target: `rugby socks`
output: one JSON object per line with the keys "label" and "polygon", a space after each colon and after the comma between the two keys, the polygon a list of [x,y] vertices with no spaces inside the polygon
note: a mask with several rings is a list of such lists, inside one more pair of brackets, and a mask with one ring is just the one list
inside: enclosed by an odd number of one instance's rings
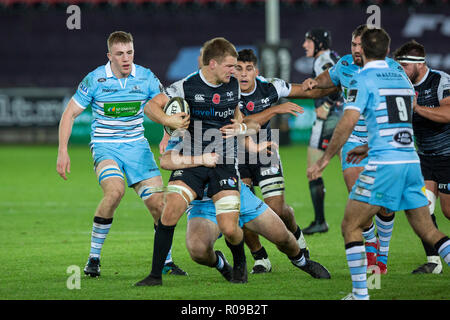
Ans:
{"label": "rugby socks", "polygon": [[293,257],[288,257],[295,266],[300,267],[304,266],[306,263],[306,259],[302,251],[300,250],[299,254],[297,256]]}
{"label": "rugby socks", "polygon": [[[422,240],[421,239],[427,257],[435,257],[439,256],[439,254],[435,247]],[[434,224],[437,229],[438,227],[436,222],[436,218],[434,214],[431,214],[431,217]]]}
{"label": "rugby socks", "polygon": [[107,235],[108,234],[112,224],[113,218],[107,219],[100,217],[95,216],[93,222],[92,232],[91,237],[91,247],[89,257],[93,257],[100,258],[101,251],[105,240]]}
{"label": "rugby socks", "polygon": [[296,240],[299,245],[300,249],[307,249],[307,244],[302,232],[302,231],[298,225],[297,224],[297,228],[295,232],[293,233]]}
{"label": "rugby socks", "polygon": [[264,247],[260,247],[262,248],[260,249],[255,252],[251,252],[251,254],[255,261],[256,260],[267,259],[268,257],[268,255]]}
{"label": "rugby socks", "polygon": [[[165,264],[167,264],[173,262],[172,257],[172,247],[171,247],[167,256],[165,260]],[[156,231],[157,225],[154,224],[154,229],[156,233]]]}
{"label": "rugby socks", "polygon": [[370,253],[377,254],[377,250],[376,246],[377,240],[375,233],[375,226],[372,222],[372,225],[368,228],[364,230],[363,230],[362,234],[364,238],[366,245],[366,251]]}
{"label": "rugby socks", "polygon": [[225,263],[221,256],[216,252],[215,253],[217,260],[216,264],[214,266],[217,270],[221,271],[223,268],[225,264]]}
{"label": "rugby socks", "polygon": [[172,244],[174,232],[176,225],[170,226],[166,226],[162,224],[161,220],[159,220],[155,235],[153,253],[152,268],[150,276],[154,278],[161,278],[165,260],[170,250]]}
{"label": "rugby socks", "polygon": [[384,216],[377,214],[375,218],[377,227],[377,232],[380,244],[377,255],[377,262],[380,262],[386,265],[388,257],[389,249],[389,244],[391,239],[393,228],[394,223],[395,213],[388,216]]}
{"label": "rugby socks", "polygon": [[367,277],[366,273],[367,271],[367,262],[365,250],[365,247],[362,241],[355,242],[346,243],[345,248],[347,260],[350,271],[352,281],[353,293],[357,299],[364,299],[368,298]]}
{"label": "rugby socks", "polygon": [[320,176],[320,178],[313,180],[309,182],[309,187],[315,214],[315,221],[319,223],[321,223],[325,222],[324,211],[324,204],[325,190],[323,180]]}
{"label": "rugby socks", "polygon": [[450,241],[449,237],[445,236],[435,244],[435,248],[438,253],[448,266],[450,266]]}
{"label": "rugby socks", "polygon": [[226,238],[225,240],[226,244],[229,248],[232,254],[233,258],[233,262],[234,266],[240,265],[246,263],[246,258],[244,248],[244,240],[242,240],[239,244],[235,245],[231,244]]}

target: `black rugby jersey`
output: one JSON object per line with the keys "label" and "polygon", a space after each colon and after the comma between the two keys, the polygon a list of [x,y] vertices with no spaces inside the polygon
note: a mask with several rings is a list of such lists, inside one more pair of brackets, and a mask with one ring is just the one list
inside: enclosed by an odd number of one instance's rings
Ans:
{"label": "black rugby jersey", "polygon": [[[320,74],[334,65],[339,61],[340,57],[335,51],[330,50],[326,50],[326,51],[314,59],[313,66],[313,70],[312,77],[315,78]],[[314,99],[314,103],[316,108],[320,107],[324,102],[328,102],[331,106],[329,116],[334,113],[340,115],[343,113],[343,98],[341,93],[337,92],[328,96],[316,99]]]}
{"label": "black rugby jersey", "polygon": [[[418,153],[424,155],[450,155],[450,123],[438,123],[428,119],[414,112],[413,117],[413,127]],[[450,76],[444,72],[430,69],[428,69],[427,73],[421,81],[414,86],[416,93],[418,105],[427,107],[434,108],[439,106],[439,101],[450,96]]]}
{"label": "black rugby jersey", "polygon": [[[255,87],[253,91],[249,93],[241,92],[241,100],[240,111],[246,116],[261,112],[270,107],[274,104],[281,98],[287,97],[291,91],[291,85],[283,80],[276,78],[266,79],[261,76],[257,76],[255,82]],[[265,141],[271,141],[271,137],[270,120],[261,126],[261,130],[258,134],[258,142]]]}
{"label": "black rugby jersey", "polygon": [[183,150],[185,154],[199,155],[205,152],[217,152],[218,154],[227,158],[236,158],[236,138],[222,139],[219,129],[225,125],[230,124],[235,115],[235,110],[239,103],[240,95],[240,90],[238,80],[232,76],[229,83],[223,83],[219,85],[209,84],[200,71],[198,71],[182,79],[165,88],[165,92],[168,97],[181,97],[185,99],[189,105],[190,109],[190,122],[188,130],[191,139],[183,139]]}

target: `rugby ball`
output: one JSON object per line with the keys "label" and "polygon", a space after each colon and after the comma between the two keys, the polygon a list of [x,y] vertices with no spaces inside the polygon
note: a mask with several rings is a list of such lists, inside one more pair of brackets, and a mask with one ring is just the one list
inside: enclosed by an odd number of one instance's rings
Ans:
{"label": "rugby ball", "polygon": [[[172,97],[167,103],[164,107],[163,110],[167,115],[171,116],[178,113],[183,112],[190,114],[190,111],[188,103],[182,98],[180,97]],[[167,126],[164,126],[164,130],[170,135],[174,135],[173,134],[176,130],[173,129]]]}

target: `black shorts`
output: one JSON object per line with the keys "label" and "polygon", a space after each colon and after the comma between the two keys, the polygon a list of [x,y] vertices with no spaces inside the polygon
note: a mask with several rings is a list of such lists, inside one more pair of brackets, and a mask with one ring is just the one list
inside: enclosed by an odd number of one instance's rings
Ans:
{"label": "black shorts", "polygon": [[437,182],[438,186],[438,191],[446,194],[450,194],[450,156],[437,156],[419,155],[422,174],[425,180]]}
{"label": "black shorts", "polygon": [[205,189],[208,185],[207,192],[207,196],[211,197],[221,191],[226,190],[231,190],[240,191],[240,181],[239,172],[235,164],[218,164],[216,167],[212,168],[205,167],[203,166],[177,170],[173,171],[170,177],[169,181],[182,181],[196,192],[197,196],[196,200],[200,200],[203,198]]}
{"label": "black shorts", "polygon": [[317,118],[312,126],[312,130],[310,138],[309,145],[312,148],[321,150],[325,151],[329,143],[333,134],[335,128],[341,117],[337,114],[331,113],[326,120],[324,120]]}
{"label": "black shorts", "polygon": [[[241,179],[250,178],[254,186],[260,186],[263,196],[264,197],[268,197],[272,195],[277,195],[284,194],[284,182],[283,171],[280,158],[278,154],[278,161],[267,164],[255,163],[257,164],[239,164],[239,171]],[[271,186],[275,186],[275,185],[279,187],[275,188],[271,188]]]}

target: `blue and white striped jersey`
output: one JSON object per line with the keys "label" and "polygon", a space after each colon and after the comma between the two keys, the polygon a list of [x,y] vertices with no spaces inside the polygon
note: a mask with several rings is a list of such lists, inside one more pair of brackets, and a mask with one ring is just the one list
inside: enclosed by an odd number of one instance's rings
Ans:
{"label": "blue and white striped jersey", "polygon": [[[363,68],[354,63],[353,58],[351,54],[347,54],[340,59],[337,63],[328,70],[331,79],[335,86],[341,86],[342,91],[344,99],[345,103],[347,99],[348,90],[350,82],[353,76]],[[356,142],[364,144],[367,143],[367,128],[364,118],[362,114],[353,131],[348,140],[350,142]],[[397,70],[404,73],[403,68],[394,60],[390,58],[385,59],[391,69]]]}
{"label": "blue and white striped jersey", "polygon": [[368,132],[369,158],[369,164],[387,164],[420,162],[415,150],[412,125],[412,106],[415,93],[413,86],[404,73],[390,68],[386,61],[379,60],[367,63],[362,70],[353,77],[349,84],[346,102],[344,109],[354,109],[364,116]]}
{"label": "blue and white striped jersey", "polygon": [[138,65],[133,64],[131,74],[126,78],[119,79],[112,73],[110,62],[105,65],[99,67],[87,75],[79,85],[73,99],[81,108],[85,109],[88,105],[92,106],[93,118],[91,136],[91,142],[129,142],[144,139],[144,113],[143,109],[146,102],[161,92],[162,87],[157,77],[148,69]]}

